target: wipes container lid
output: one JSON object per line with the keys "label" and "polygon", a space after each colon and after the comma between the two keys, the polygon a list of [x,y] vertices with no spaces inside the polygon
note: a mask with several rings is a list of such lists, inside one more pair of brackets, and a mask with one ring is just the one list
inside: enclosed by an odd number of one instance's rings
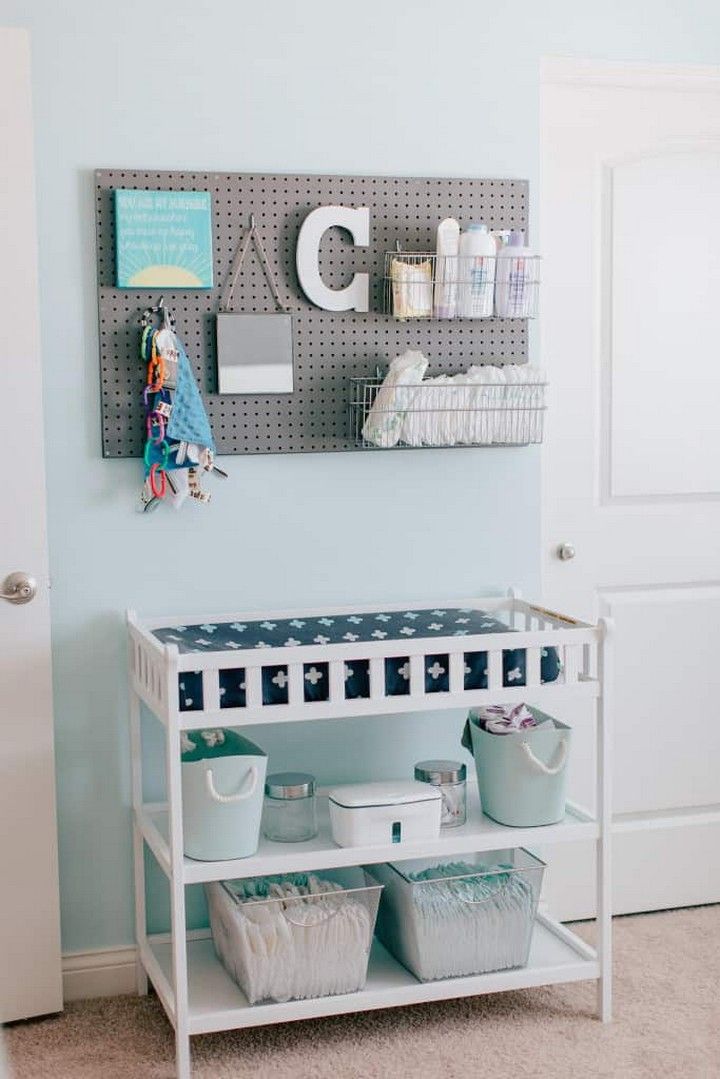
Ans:
{"label": "wipes container lid", "polygon": [[225,728],[214,728],[186,731],[181,734],[181,759],[184,764],[202,760],[230,756],[244,756],[265,757],[266,753],[258,745],[231,729]]}
{"label": "wipes container lid", "polygon": [[441,800],[441,792],[428,784],[410,780],[388,780],[339,786],[330,790],[328,796],[330,801],[341,807],[348,808],[374,807],[392,805],[402,805],[420,802]]}

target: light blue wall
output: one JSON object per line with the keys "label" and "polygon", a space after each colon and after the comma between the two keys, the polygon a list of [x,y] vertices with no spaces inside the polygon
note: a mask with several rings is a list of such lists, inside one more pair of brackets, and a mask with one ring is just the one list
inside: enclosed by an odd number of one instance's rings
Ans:
{"label": "light blue wall", "polygon": [[[530,592],[537,588],[539,557],[538,455],[532,450],[337,455],[227,459],[230,481],[215,486],[212,506],[144,519],[132,512],[140,474],[137,462],[100,459],[92,172],[98,166],[439,175],[489,175],[537,178],[538,62],[543,53],[713,63],[720,59],[720,10],[713,2],[611,2],[459,0],[366,0],[361,6],[326,0],[260,2],[164,0],[0,1],[0,22],[32,28],[52,598],[63,936],[66,951],[126,943],[132,939],[128,770],[122,612],[225,609],[457,596],[514,582]],[[418,755],[455,749],[461,716],[307,725],[262,736],[276,764],[309,767],[325,779],[405,771]]]}

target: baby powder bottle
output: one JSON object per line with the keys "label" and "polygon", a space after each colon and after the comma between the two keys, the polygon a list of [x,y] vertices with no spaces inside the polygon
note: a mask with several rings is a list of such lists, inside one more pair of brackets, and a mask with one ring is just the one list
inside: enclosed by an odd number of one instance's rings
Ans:
{"label": "baby powder bottle", "polygon": [[458,315],[467,318],[487,318],[492,316],[496,258],[496,244],[485,223],[472,223],[467,230],[461,233],[459,249],[459,276]]}
{"label": "baby powder bottle", "polygon": [[536,283],[534,279],[534,259],[531,251],[524,243],[524,233],[520,231],[512,231],[505,246],[498,250],[495,291],[495,303],[497,316],[505,318],[526,318],[531,316]]}

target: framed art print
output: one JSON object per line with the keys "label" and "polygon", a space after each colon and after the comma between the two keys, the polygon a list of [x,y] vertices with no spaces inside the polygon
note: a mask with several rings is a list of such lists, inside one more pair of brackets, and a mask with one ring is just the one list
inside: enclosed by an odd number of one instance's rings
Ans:
{"label": "framed art print", "polygon": [[213,287],[211,200],[210,192],[182,191],[151,191],[114,189],[116,245],[116,287],[130,289],[161,288],[209,289]]}

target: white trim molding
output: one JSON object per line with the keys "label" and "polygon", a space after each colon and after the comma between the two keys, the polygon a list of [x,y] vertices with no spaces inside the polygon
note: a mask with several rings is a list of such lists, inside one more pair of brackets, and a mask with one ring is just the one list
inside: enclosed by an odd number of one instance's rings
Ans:
{"label": "white trim molding", "polygon": [[63,996],[65,1003],[83,999],[105,997],[136,993],[136,974],[137,950],[135,946],[128,946],[106,949],[97,949],[89,951],[68,953],[64,954],[62,960]]}
{"label": "white trim molding", "polygon": [[582,85],[606,86],[610,88],[649,89],[675,89],[717,92],[720,87],[720,67],[709,65],[676,65],[641,62],[602,61],[568,57],[542,57],[540,63],[541,81],[545,83],[566,83]]}

